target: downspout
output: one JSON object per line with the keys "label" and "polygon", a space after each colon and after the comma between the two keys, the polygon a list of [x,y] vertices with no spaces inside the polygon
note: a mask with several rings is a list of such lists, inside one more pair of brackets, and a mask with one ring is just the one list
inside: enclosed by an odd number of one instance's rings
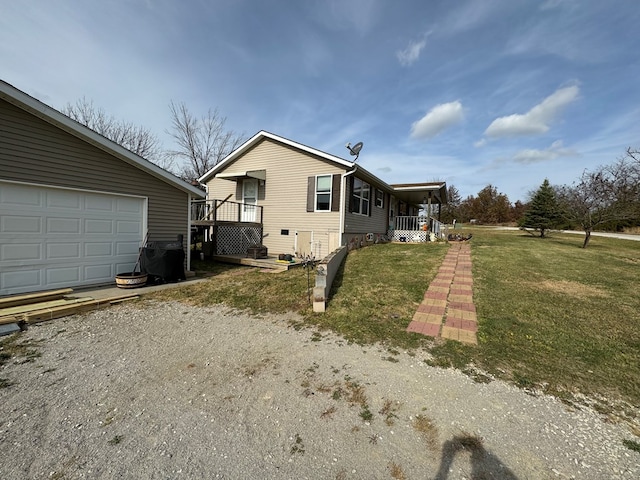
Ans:
{"label": "downspout", "polygon": [[340,245],[343,246],[343,238],[345,226],[345,213],[346,200],[345,196],[346,192],[346,185],[345,178],[355,173],[357,169],[357,165],[354,165],[353,170],[350,171],[341,175],[341,189],[340,215]]}
{"label": "downspout", "polygon": [[187,271],[191,271],[191,244],[192,226],[191,221],[192,223],[191,215],[192,195],[188,193],[188,217],[186,251],[186,265]]}

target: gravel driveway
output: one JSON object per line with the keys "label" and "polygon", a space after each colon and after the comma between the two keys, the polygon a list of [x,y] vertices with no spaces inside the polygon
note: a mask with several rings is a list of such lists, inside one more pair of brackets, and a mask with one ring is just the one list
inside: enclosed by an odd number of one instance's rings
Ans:
{"label": "gravel driveway", "polygon": [[180,304],[144,301],[32,326],[20,338],[35,343],[41,355],[26,363],[24,358],[13,359],[0,370],[0,377],[13,384],[0,389],[0,476],[3,480],[56,478],[197,479],[459,479],[468,478],[529,479],[565,478],[588,479],[640,479],[640,454],[624,447],[622,439],[634,439],[625,426],[607,423],[590,410],[571,411],[552,397],[535,397],[502,382],[478,383],[458,371],[434,368],[425,364],[425,354],[391,353],[379,347],[351,345],[336,336],[291,328],[288,317],[252,317],[220,307],[197,308]]}

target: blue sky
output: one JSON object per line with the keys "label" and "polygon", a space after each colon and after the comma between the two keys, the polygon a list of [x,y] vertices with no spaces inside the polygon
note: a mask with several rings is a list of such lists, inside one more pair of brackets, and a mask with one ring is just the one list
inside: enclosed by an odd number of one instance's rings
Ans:
{"label": "blue sky", "polygon": [[183,102],[198,116],[215,107],[227,118],[227,126],[249,137],[262,129],[351,160],[345,143],[365,142],[358,163],[390,184],[442,180],[457,187],[464,199],[491,183],[512,201],[523,200],[548,177],[552,184],[572,183],[584,170],[615,161],[629,147],[640,147],[640,6],[637,0],[353,0],[103,0],[0,0],[0,78],[57,109],[84,96],[117,118],[143,125],[158,135],[166,148],[171,148],[169,101]]}

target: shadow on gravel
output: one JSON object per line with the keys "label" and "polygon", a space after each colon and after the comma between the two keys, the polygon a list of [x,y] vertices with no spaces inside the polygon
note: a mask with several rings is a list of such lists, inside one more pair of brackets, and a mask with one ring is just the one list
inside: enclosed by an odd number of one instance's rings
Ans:
{"label": "shadow on gravel", "polygon": [[482,444],[482,440],[478,437],[469,435],[459,435],[444,443],[442,449],[442,455],[439,469],[434,480],[447,480],[449,471],[454,460],[457,454],[468,452],[471,456],[471,478],[476,479],[518,480],[517,476],[494,455],[486,450]]}

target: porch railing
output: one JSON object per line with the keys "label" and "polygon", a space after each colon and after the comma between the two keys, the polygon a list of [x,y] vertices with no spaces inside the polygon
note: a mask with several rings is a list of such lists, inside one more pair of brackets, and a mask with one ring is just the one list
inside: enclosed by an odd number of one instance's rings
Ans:
{"label": "porch railing", "polygon": [[438,238],[444,238],[445,231],[444,224],[432,217],[422,216],[397,216],[395,219],[395,224],[393,229],[390,234],[394,241],[415,242],[424,242],[430,240],[431,234]]}
{"label": "porch railing", "polygon": [[210,200],[196,200],[191,202],[191,221],[195,224],[214,224],[222,222],[253,223],[257,223],[261,224],[263,219],[263,207],[255,205],[224,200],[214,199]]}

